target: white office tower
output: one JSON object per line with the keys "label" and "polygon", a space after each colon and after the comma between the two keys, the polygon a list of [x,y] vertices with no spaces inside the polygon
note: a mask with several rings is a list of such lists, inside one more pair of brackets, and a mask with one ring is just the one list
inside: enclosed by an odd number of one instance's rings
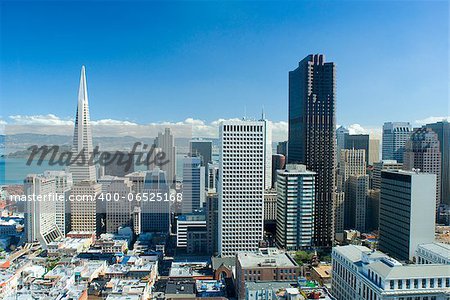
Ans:
{"label": "white office tower", "polygon": [[73,185],[72,174],[68,172],[64,171],[45,171],[44,174],[47,177],[54,177],[55,181],[56,193],[59,195],[63,195],[65,201],[57,201],[54,203],[56,212],[56,224],[64,237],[66,233],[66,209],[69,205],[69,196]]}
{"label": "white office tower", "polygon": [[26,217],[27,239],[28,242],[38,241],[44,250],[46,249],[48,244],[63,237],[61,232],[56,224],[56,214],[55,203],[58,199],[56,193],[55,177],[33,174],[29,174],[24,181],[24,191],[28,201],[26,203]]}
{"label": "white office tower", "polygon": [[182,204],[182,213],[185,214],[191,213],[198,209],[202,207],[205,202],[205,167],[202,166],[202,159],[199,157],[193,157],[185,156],[183,162],[183,180],[182,193],[183,197]]}
{"label": "white office tower", "polygon": [[166,173],[166,181],[170,188],[174,188],[176,181],[176,149],[174,141],[174,137],[171,132],[170,128],[165,128],[164,133],[160,132],[155,140],[155,143],[158,148],[161,148],[161,150],[165,155],[164,161],[169,161],[165,165],[159,166],[161,170]]}
{"label": "white office tower", "polygon": [[285,170],[277,170],[277,193],[276,240],[278,245],[282,248],[290,251],[294,251],[303,248],[309,248],[312,246],[314,233],[314,217],[315,195],[315,172],[308,171],[305,165],[295,164],[287,164]]}
{"label": "white office tower", "polygon": [[96,232],[97,212],[97,198],[101,192],[102,185],[91,181],[81,181],[73,186],[71,196],[71,231]]}
{"label": "white office tower", "polygon": [[382,160],[395,160],[400,163],[403,163],[403,156],[406,142],[409,140],[412,130],[411,124],[407,122],[387,122],[383,124],[382,141]]}
{"label": "white office tower", "polygon": [[435,264],[431,265],[421,264],[412,264],[404,265],[387,255],[381,252],[372,250],[364,246],[349,245],[334,247],[332,253],[332,292],[333,296],[340,300],[416,300],[447,300],[450,296],[450,277],[449,266],[444,264]]}
{"label": "white office tower", "polygon": [[265,190],[268,190],[272,188],[272,129],[271,122],[265,119],[264,113],[263,112],[261,122],[262,120],[265,124],[264,143],[265,144],[264,151],[264,155],[265,175],[265,179],[264,186]]}
{"label": "white office tower", "polygon": [[264,194],[265,174],[265,151],[266,145],[265,132],[266,121],[254,121],[243,120],[239,121],[225,121],[220,124],[219,183],[219,236],[218,243],[220,256],[232,256],[241,251],[253,252],[257,250],[259,243],[263,238]]}
{"label": "white office tower", "polygon": [[435,213],[436,175],[434,174],[397,170],[393,171],[382,171],[381,176],[381,184],[379,232],[379,250],[402,261],[413,260],[418,244],[429,243],[434,241],[435,223]]}
{"label": "white office tower", "polygon": [[132,218],[133,208],[134,204],[131,197],[132,193],[132,187],[133,183],[127,178],[116,177],[111,183],[108,187],[106,192],[102,200],[106,202],[106,233],[116,233],[120,227],[130,227],[132,224]]}
{"label": "white office tower", "polygon": [[92,133],[89,114],[87,87],[85,71],[85,67],[82,65],[78,99],[78,103],[75,123],[72,152],[72,159],[77,158],[75,162],[71,164],[69,169],[72,174],[74,184],[84,180],[92,181],[96,181],[96,169],[94,165],[89,165],[89,159],[92,154],[93,150]]}

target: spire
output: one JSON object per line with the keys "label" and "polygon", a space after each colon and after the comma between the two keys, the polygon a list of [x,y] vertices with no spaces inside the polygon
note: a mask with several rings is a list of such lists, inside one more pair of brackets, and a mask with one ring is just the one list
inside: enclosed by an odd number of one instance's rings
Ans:
{"label": "spire", "polygon": [[265,117],[264,106],[262,106],[262,111],[261,120],[265,120]]}
{"label": "spire", "polygon": [[85,70],[85,66],[83,65],[81,69],[80,82],[79,86],[78,101],[78,106],[82,105],[83,102],[86,103],[88,102],[87,91],[86,77]]}
{"label": "spire", "polygon": [[[81,71],[78,95],[77,111],[76,113],[74,130],[73,145],[72,150],[78,154],[83,151],[86,157],[93,152],[92,134],[90,124],[89,110],[88,103],[87,86],[85,70],[85,66],[82,66]],[[81,163],[81,165],[72,165],[70,169],[72,173],[74,183],[78,182],[85,179],[95,180],[95,167],[87,164]]]}

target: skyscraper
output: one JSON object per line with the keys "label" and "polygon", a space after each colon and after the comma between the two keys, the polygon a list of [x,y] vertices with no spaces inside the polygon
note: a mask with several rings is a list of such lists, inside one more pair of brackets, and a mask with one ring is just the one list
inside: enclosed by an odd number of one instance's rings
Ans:
{"label": "skyscraper", "polygon": [[450,123],[447,121],[443,121],[438,123],[428,124],[424,127],[430,128],[437,134],[440,143],[441,161],[441,187],[440,185],[441,202],[444,204],[450,205]]}
{"label": "skyscraper", "polygon": [[379,219],[379,250],[390,255],[399,260],[413,260],[418,245],[424,243],[430,243],[434,241],[435,223],[435,207],[434,202],[436,190],[436,175],[434,174],[397,170],[381,171],[380,221]]}
{"label": "skyscraper", "polygon": [[374,163],[380,161],[380,143],[379,139],[370,139],[369,142],[369,151],[368,160],[367,164],[373,166]]}
{"label": "skyscraper", "polygon": [[[166,175],[165,171],[161,170],[157,167],[151,171],[147,171],[146,174],[142,193],[148,195],[149,199],[153,197],[156,201],[141,201],[141,230],[144,232],[170,232],[170,201],[165,201],[165,199],[170,199],[169,186],[166,180]],[[158,201],[158,193],[162,198]]]}
{"label": "skyscraper", "polygon": [[381,172],[384,170],[400,170],[403,168],[403,164],[399,163],[395,160],[382,160],[382,161],[374,163],[374,166],[372,174],[372,189],[378,189],[378,191],[381,187]]}
{"label": "skyscraper", "polygon": [[406,143],[405,148],[403,169],[408,170],[418,169],[422,172],[436,174],[437,183],[436,196],[436,208],[439,207],[441,196],[440,197],[441,188],[440,190],[441,172],[441,156],[439,139],[437,134],[431,128],[417,128],[412,132],[410,139]]}
{"label": "skyscraper", "polygon": [[68,172],[64,171],[45,171],[44,174],[47,177],[55,177],[55,190],[57,194],[63,196],[65,201],[57,201],[54,203],[56,214],[56,223],[61,233],[64,237],[66,233],[66,216],[69,216],[67,220],[69,224],[70,218],[70,206],[69,197],[73,184],[72,178],[72,174]]}
{"label": "skyscraper", "polygon": [[395,160],[400,163],[403,163],[403,158],[405,143],[409,139],[412,129],[410,123],[406,122],[387,122],[383,124],[382,141],[382,160]]}
{"label": "skyscraper", "polygon": [[164,160],[168,160],[168,163],[160,166],[161,170],[166,173],[166,180],[169,188],[174,188],[176,181],[176,149],[174,141],[174,137],[170,129],[171,128],[165,128],[164,133],[160,132],[155,140],[155,143],[158,148],[161,148],[161,150],[165,155]]}
{"label": "skyscraper", "polygon": [[367,165],[369,160],[370,152],[369,154],[370,148],[369,135],[367,134],[353,134],[355,135],[346,134],[344,140],[344,148],[346,149],[350,149],[365,150],[365,161]]}
{"label": "skyscraper", "polygon": [[345,148],[345,136],[349,134],[349,130],[343,126],[341,126],[337,129],[336,130],[336,141],[337,157],[339,157],[341,150]]}
{"label": "skyscraper", "polygon": [[345,220],[346,222],[346,227],[351,229],[355,229],[361,232],[366,232],[367,199],[369,184],[369,175],[359,175],[355,176],[351,175],[348,180],[348,185],[346,194],[346,198],[345,207],[348,214]]}
{"label": "skyscraper", "polygon": [[284,168],[286,163],[286,159],[284,155],[280,154],[273,154],[272,157],[272,188],[274,188],[277,180],[277,170],[285,169]]}
{"label": "skyscraper", "polygon": [[130,202],[129,196],[132,192],[132,187],[133,183],[127,178],[123,178],[115,177],[107,188],[105,195],[110,195],[111,199],[110,201],[106,201],[106,233],[116,233],[120,227],[131,227],[132,223],[132,214],[134,203]]}
{"label": "skyscraper", "polygon": [[219,254],[223,256],[232,256],[241,251],[256,251],[259,243],[263,238],[263,217],[265,173],[266,122],[262,121],[225,121],[220,124],[219,193]]}
{"label": "skyscraper", "polygon": [[265,167],[264,174],[264,189],[266,190],[271,189],[272,185],[272,129],[271,122],[266,119],[264,113],[263,111],[261,121],[264,122],[264,131],[265,129],[264,136],[264,169]]}
{"label": "skyscraper", "polygon": [[315,191],[315,173],[307,170],[304,165],[298,165],[288,164],[285,170],[277,170],[277,214],[276,219],[277,223],[276,230],[276,240],[278,245],[287,250],[297,250],[303,248],[308,248],[312,246],[314,233],[314,213]]}
{"label": "skyscraper", "polygon": [[[204,168],[205,174],[205,178],[208,178],[208,164],[213,162],[212,161],[212,141],[197,139],[198,140],[194,140],[190,141],[190,152],[191,156],[201,157],[201,164]],[[205,186],[207,189],[208,185],[208,184],[207,180],[205,180]]]}
{"label": "skyscraper", "polygon": [[82,66],[78,97],[77,114],[76,112],[72,152],[73,158],[78,157],[78,158],[70,167],[70,171],[72,174],[74,184],[75,184],[83,180],[94,181],[96,180],[96,170],[94,165],[89,165],[88,161],[90,156],[93,152],[92,131],[90,121],[88,101],[86,75],[84,66]]}
{"label": "skyscraper", "polygon": [[63,237],[63,236],[56,223],[56,217],[55,200],[61,201],[56,198],[51,198],[56,196],[56,185],[54,176],[49,176],[29,174],[24,181],[24,192],[27,197],[33,197],[31,201],[26,201],[26,216],[25,220],[26,224],[27,241],[30,242],[39,241],[43,249],[46,249],[48,244]]}
{"label": "skyscraper", "polygon": [[202,161],[200,157],[193,157],[185,156],[183,163],[183,185],[182,190],[183,194],[182,209],[182,213],[185,214],[193,213],[196,210],[202,207],[205,201],[205,167],[201,165]]}
{"label": "skyscraper", "polygon": [[[366,171],[365,150],[361,149],[358,150],[354,149],[342,149],[340,155],[340,159],[338,173],[338,183],[337,192],[344,192],[344,209],[339,210],[344,212],[344,229],[354,229],[354,216],[356,208],[356,193],[352,192],[360,192],[354,185],[352,190],[349,189],[349,180],[352,175],[358,177],[366,175]],[[336,216],[338,221],[343,216]],[[361,183],[357,179],[354,184]],[[358,194],[360,199],[362,195]],[[336,233],[343,233],[337,231],[336,229]]]}
{"label": "skyscraper", "polygon": [[288,163],[298,163],[306,165],[307,169],[316,172],[315,227],[315,246],[331,246],[334,239],[334,223],[335,179],[335,171],[336,143],[335,139],[336,121],[335,117],[336,103],[336,79],[335,72],[336,68],[334,62],[325,62],[325,57],[321,54],[309,55],[300,62],[298,68],[293,71],[289,72],[289,128]]}
{"label": "skyscraper", "polygon": [[[98,227],[97,227],[100,216],[96,213],[105,213],[102,211],[98,211],[97,206],[97,197],[101,194],[102,188],[101,184],[86,180],[77,183],[72,187],[71,198],[74,200],[70,202],[71,214],[71,230],[74,231],[97,232]],[[101,200],[98,204],[102,204]]]}

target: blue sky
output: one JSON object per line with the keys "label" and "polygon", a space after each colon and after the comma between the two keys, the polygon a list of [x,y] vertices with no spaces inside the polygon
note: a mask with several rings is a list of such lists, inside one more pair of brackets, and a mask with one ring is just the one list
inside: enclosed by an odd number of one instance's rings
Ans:
{"label": "blue sky", "polygon": [[287,121],[287,85],[288,71],[296,68],[298,61],[309,53],[324,53],[328,59],[337,63],[338,124],[380,126],[385,121],[412,121],[449,115],[448,37],[449,9],[447,1],[372,1],[225,2],[80,2],[2,2],[1,4],[0,76],[1,118],[11,123],[10,116],[35,116],[51,114],[63,119],[72,118],[75,113],[80,67],[86,64],[91,116],[94,120],[108,119],[123,120],[144,124],[155,122],[176,122],[191,118],[211,122],[220,118],[242,117],[245,110],[248,116],[258,116],[263,106],[269,119],[276,121]]}

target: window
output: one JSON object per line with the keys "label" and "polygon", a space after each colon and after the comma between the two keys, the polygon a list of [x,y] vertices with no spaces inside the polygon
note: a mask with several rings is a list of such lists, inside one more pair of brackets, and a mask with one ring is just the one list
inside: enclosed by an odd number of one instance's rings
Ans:
{"label": "window", "polygon": [[409,289],[410,289],[410,279],[407,279],[406,282],[406,288]]}
{"label": "window", "polygon": [[437,284],[439,288],[442,287],[442,278],[438,278],[437,283]]}
{"label": "window", "polygon": [[422,288],[426,288],[426,279],[422,279]]}
{"label": "window", "polygon": [[390,289],[394,289],[394,280],[390,280]]}
{"label": "window", "polygon": [[402,289],[403,287],[403,281],[402,280],[398,280],[398,289]]}
{"label": "window", "polygon": [[434,288],[434,283],[435,285],[433,277],[431,280],[430,278],[430,287],[433,288]]}
{"label": "window", "polygon": [[417,289],[418,287],[418,279],[414,279],[414,288]]}

